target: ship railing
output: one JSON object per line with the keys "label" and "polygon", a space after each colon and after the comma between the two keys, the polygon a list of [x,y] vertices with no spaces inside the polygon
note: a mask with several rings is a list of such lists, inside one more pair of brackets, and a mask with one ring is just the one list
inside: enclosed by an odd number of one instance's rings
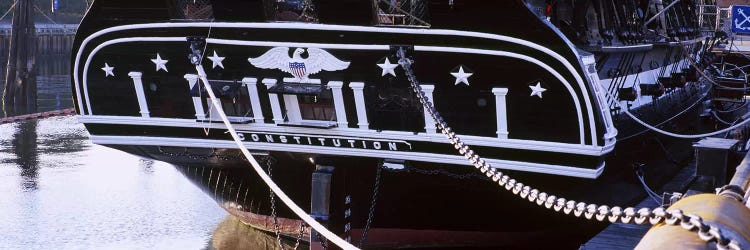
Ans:
{"label": "ship railing", "polygon": [[728,33],[729,35],[731,32],[731,8],[717,8],[718,14],[718,18],[717,16],[715,27],[716,27],[716,31],[724,31]]}
{"label": "ship railing", "polygon": [[377,7],[377,19],[378,25],[385,26],[425,27],[431,27],[430,23],[426,21],[427,11],[427,3],[423,0],[373,0],[373,5]]}
{"label": "ship railing", "polygon": [[720,8],[715,5],[698,5],[698,18],[699,26],[703,35],[710,35],[714,32],[720,28],[719,24]]}

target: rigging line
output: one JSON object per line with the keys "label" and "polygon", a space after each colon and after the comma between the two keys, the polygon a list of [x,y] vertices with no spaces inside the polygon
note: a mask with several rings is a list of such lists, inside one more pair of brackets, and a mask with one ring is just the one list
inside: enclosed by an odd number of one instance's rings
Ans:
{"label": "rigging line", "polygon": [[669,58],[672,57],[672,53],[674,49],[675,48],[669,48],[666,55],[664,55],[664,60],[661,61],[661,67],[659,70],[659,77],[665,76],[664,75],[664,73],[667,72],[667,68],[672,62],[673,61]]}
{"label": "rigging line", "polygon": [[2,21],[12,10],[13,12],[15,5],[16,7],[17,2],[18,1],[14,1],[14,2],[5,13],[1,16],[0,17],[0,21]]}
{"label": "rigging line", "polygon": [[656,197],[659,197],[658,194],[653,191],[645,182],[645,178],[641,175],[637,175],[637,179],[639,180],[643,187],[646,192],[647,195],[654,200],[657,204],[661,203],[661,201]]}
{"label": "rigging line", "polygon": [[[750,119],[747,119],[743,116],[744,121],[740,123],[730,127],[720,130],[708,133],[700,134],[680,134],[674,133],[657,128],[645,122],[629,112],[623,104],[619,102],[617,103],[625,114],[626,114],[632,119],[643,126],[661,134],[677,138],[687,139],[691,139],[702,138],[720,134],[736,129],[750,122]],[[608,98],[615,100],[608,92],[607,94]],[[749,113],[744,116],[750,116],[750,113]]]}
{"label": "rigging line", "polygon": [[626,55],[621,55],[621,56],[616,68],[610,70],[607,74],[609,74],[609,72],[614,72],[611,70],[615,70],[610,82],[610,84],[607,89],[608,92],[614,91],[616,90],[616,86],[618,81],[621,76],[621,69],[627,60],[629,53],[624,54]]}
{"label": "rigging line", "polygon": [[379,1],[386,4],[390,7],[391,7],[390,11],[395,11],[407,16],[415,21],[420,23],[425,26],[430,26],[430,24],[418,17],[413,15],[413,14],[402,9],[398,6],[394,5],[387,1],[383,0]]}
{"label": "rigging line", "polygon": [[[655,127],[658,127],[678,117],[688,111],[692,109],[697,104],[702,102],[704,98],[708,96],[708,93],[704,93],[704,95],[696,100],[693,104],[668,119],[661,122],[655,125]],[[646,129],[637,133],[621,139],[618,139],[618,141],[622,141],[635,137],[644,133],[650,131],[650,129]]]}
{"label": "rigging line", "polygon": [[[745,58],[745,59],[750,60],[750,56],[747,55],[743,53],[737,53],[739,54]],[[732,44],[733,47],[737,49],[737,51],[740,51],[739,47],[736,45]],[[738,67],[739,68],[742,69],[740,68],[750,67],[750,65],[744,65],[746,66]]]}
{"label": "rigging line", "polygon": [[[208,28],[207,34],[200,58],[201,58],[202,61],[204,57],[206,52],[210,37],[214,20],[215,19],[212,19],[209,25],[209,30]],[[207,137],[210,133],[211,127],[212,118],[211,120],[211,114],[214,106],[213,102],[208,105],[209,111],[208,109],[207,115],[209,115],[208,119],[208,126],[207,126],[203,128],[204,132]],[[201,84],[198,84],[198,89],[199,97],[202,101],[202,97]],[[205,122],[201,122],[204,123],[205,125]]]}
{"label": "rigging line", "polygon": [[[689,61],[691,66],[696,69],[696,73],[697,72],[702,76],[704,80],[715,85],[717,85],[722,86],[716,82],[704,72],[702,71],[705,69],[701,69],[696,63],[695,60],[692,56],[688,56],[687,58]],[[684,49],[683,45],[682,47],[681,45],[680,47]]]}
{"label": "rigging line", "polygon": [[35,10],[39,12],[41,14],[48,20],[54,24],[58,25],[56,24],[59,24],[53,20],[48,16],[35,4],[34,5]]}
{"label": "rigging line", "polygon": [[[731,126],[737,123],[740,119],[738,118],[739,119],[735,119],[735,121],[729,126]],[[724,137],[725,139],[729,137],[730,133],[726,133]],[[748,140],[748,143],[750,143],[750,140]]]}
{"label": "rigging line", "polygon": [[746,101],[739,106],[739,107],[728,110],[714,110],[715,112],[720,113],[731,113],[741,109],[746,106],[747,106],[748,102]]}
{"label": "rigging line", "polygon": [[726,125],[731,126],[735,124],[737,120],[731,123],[722,119],[718,115],[715,111],[712,111],[710,112],[715,119],[722,123]]}
{"label": "rigging line", "polygon": [[671,66],[670,71],[669,69],[669,74],[675,73],[678,67],[682,60],[680,58],[682,57],[679,57],[683,54],[682,51],[684,50],[680,50],[673,56],[673,60],[675,61]]}
{"label": "rigging line", "polygon": [[[638,68],[636,69],[637,73],[635,74],[635,78],[634,78],[632,87],[635,87],[641,82],[639,77],[642,72],[643,74],[643,64],[645,61],[646,53],[644,53],[640,62],[637,66]],[[624,86],[624,83],[623,84]]]}
{"label": "rigging line", "polygon": [[[403,68],[412,91],[417,97],[424,108],[436,122],[438,128],[447,138],[457,151],[473,164],[476,169],[496,183],[520,198],[552,210],[577,217],[592,220],[629,223],[644,224],[648,222],[654,225],[664,222],[670,225],[693,225],[689,228],[683,227],[691,230],[697,228],[701,239],[709,243],[715,241],[720,248],[733,249],[739,249],[743,248],[738,242],[721,233],[721,229],[716,226],[704,222],[702,218],[698,216],[684,215],[681,210],[667,210],[661,206],[653,209],[645,207],[638,209],[632,207],[622,208],[618,206],[612,207],[571,200],[544,192],[516,180],[496,169],[474,151],[456,135],[444,120],[428,97],[422,89],[412,69],[413,60],[407,57],[402,47],[396,52],[399,58],[399,65]],[[710,233],[711,238],[705,234]]]}
{"label": "rigging line", "polygon": [[327,239],[343,249],[358,249],[353,245],[341,238],[337,235],[318,222],[308,214],[291,199],[265,172],[261,167],[257,161],[245,146],[223,110],[218,103],[218,99],[211,88],[204,70],[202,64],[195,65],[200,80],[206,88],[207,92],[219,115],[236,145],[249,162],[255,171],[263,181],[284,203],[288,208],[320,234],[327,238]]}
{"label": "rigging line", "polygon": [[[728,70],[731,70],[729,71],[736,70],[737,70],[744,75],[747,75],[743,68],[748,66],[743,66],[741,67],[731,63],[729,63],[723,62],[725,63],[721,63],[722,68],[724,68],[719,72],[727,71],[726,66],[730,66],[734,68]],[[714,63],[710,66],[715,67],[716,67]]]}
{"label": "rigging line", "polygon": [[[619,84],[615,87],[615,91],[619,90],[620,89],[624,86],[628,79],[629,78],[634,58],[637,55],[630,53],[630,55],[627,62],[620,74],[623,78],[617,83]],[[644,55],[645,57],[645,52]]]}

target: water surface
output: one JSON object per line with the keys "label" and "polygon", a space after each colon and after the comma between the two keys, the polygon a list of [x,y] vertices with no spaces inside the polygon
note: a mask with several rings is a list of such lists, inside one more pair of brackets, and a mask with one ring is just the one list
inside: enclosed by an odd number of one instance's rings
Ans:
{"label": "water surface", "polygon": [[115,150],[92,144],[84,127],[73,117],[67,116],[0,125],[0,249],[208,249],[212,232],[227,214],[210,199],[171,166],[165,163],[146,160]]}

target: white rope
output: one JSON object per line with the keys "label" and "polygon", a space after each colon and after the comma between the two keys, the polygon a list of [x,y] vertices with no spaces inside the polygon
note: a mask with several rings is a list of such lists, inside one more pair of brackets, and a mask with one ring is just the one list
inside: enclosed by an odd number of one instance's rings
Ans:
{"label": "white rope", "polygon": [[[668,119],[661,122],[653,126],[657,127],[669,122],[688,111],[692,109],[697,104],[702,102],[705,97],[708,96],[708,93],[704,93],[704,95],[699,98],[691,105],[680,112],[674,115]],[[646,129],[636,133],[628,136],[617,140],[620,141],[620,142],[637,136],[642,134],[650,130],[651,129]]]}
{"label": "white rope", "polygon": [[1,16],[0,17],[0,21],[4,19],[11,11],[13,11],[14,8],[17,3],[17,1],[14,1],[14,2],[5,13]]}
{"label": "white rope", "polygon": [[707,137],[725,133],[738,128],[750,122],[750,119],[746,119],[740,123],[730,127],[717,131],[709,133],[701,134],[688,135],[682,134],[678,134],[662,130],[651,125],[636,117],[636,116],[629,112],[628,108],[624,106],[621,102],[617,101],[610,93],[606,92],[605,93],[610,100],[616,102],[623,112],[629,116],[632,119],[643,126],[656,132],[669,136],[677,138],[689,139],[693,139]]}
{"label": "white rope", "polygon": [[358,249],[326,228],[309,215],[285,194],[264,171],[256,160],[251,154],[240,139],[236,131],[228,119],[225,113],[219,104],[217,99],[209,83],[202,65],[196,65],[196,69],[201,80],[210,98],[222,120],[226,126],[234,141],[243,154],[251,164],[253,168],[261,178],[278,197],[298,216],[316,231],[335,244],[343,249]]}
{"label": "white rope", "polygon": [[41,14],[48,20],[54,24],[59,24],[56,22],[47,15],[36,5],[34,5],[35,10],[36,10]]}

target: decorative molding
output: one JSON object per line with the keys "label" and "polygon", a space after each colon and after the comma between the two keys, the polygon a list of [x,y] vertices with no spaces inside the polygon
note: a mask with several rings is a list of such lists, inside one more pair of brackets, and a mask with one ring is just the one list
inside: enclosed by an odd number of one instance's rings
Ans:
{"label": "decorative molding", "polygon": [[[243,142],[247,147],[255,150],[284,151],[288,152],[322,154],[335,154],[359,157],[364,157],[407,160],[414,161],[470,166],[470,162],[460,155],[451,155],[427,153],[370,150],[366,149],[342,148],[334,148],[287,144],[282,144],[251,142]],[[229,140],[194,139],[144,136],[103,136],[93,135],[89,137],[95,144],[112,145],[127,145],[162,146],[208,148],[237,148],[236,144]],[[548,174],[592,179],[597,177],[604,171],[605,163],[600,164],[596,169],[581,168],[572,166],[567,166],[505,160],[486,158],[484,159],[494,167],[501,169]]]}
{"label": "decorative molding", "polygon": [[344,84],[340,81],[329,81],[327,85],[332,91],[332,93],[334,100],[334,108],[336,113],[337,123],[339,128],[348,128],[348,121],[347,121],[345,105],[343,97],[342,88]]}
{"label": "decorative molding", "polygon": [[[194,106],[195,114],[197,120],[205,120],[206,118],[206,113],[202,104],[202,102],[201,97],[192,97],[192,101]],[[188,82],[189,90],[195,87],[195,86],[198,81],[198,75],[192,74],[185,74],[184,77]]]}
{"label": "decorative molding", "polygon": [[[431,134],[435,134],[437,129],[436,125],[436,121],[435,121],[427,110],[427,109],[423,107],[423,113],[424,117],[425,129],[426,133]],[[420,85],[425,94],[431,102],[435,105],[436,101],[433,97],[433,92],[436,86],[432,85]]]}
{"label": "decorative molding", "polygon": [[298,97],[296,95],[292,95],[282,94],[281,96],[283,99],[285,106],[285,113],[289,123],[301,123],[303,119],[302,120],[301,110],[300,110]]}
{"label": "decorative molding", "polygon": [[140,110],[141,116],[145,118],[149,118],[150,114],[143,86],[142,77],[142,72],[129,72],[128,76],[129,75],[133,81],[134,86]]}
{"label": "decorative molding", "polygon": [[[280,124],[284,123],[283,114],[282,115],[279,99],[277,94],[273,93],[269,93],[269,99],[272,110],[274,124]],[[269,89],[278,83],[276,79],[271,79],[267,78],[260,81]]]}
{"label": "decorative molding", "polygon": [[[558,72],[548,65],[534,58],[525,55],[504,51],[449,47],[419,46],[415,46],[415,51],[421,51],[476,54],[491,55],[514,58],[533,63],[546,70],[561,82],[569,93],[575,105],[578,121],[580,145],[585,145],[585,132],[582,108],[581,104],[575,91],[567,80]],[[340,49],[349,50],[388,50],[391,48],[387,45],[367,45],[345,44],[328,44],[306,43],[273,42],[251,41],[245,41],[218,39],[207,39],[208,42],[216,44],[223,44],[245,46],[277,46],[300,47],[310,47]],[[138,37],[136,38],[123,38],[111,40],[103,43],[96,47],[89,55],[84,67],[83,84],[87,104],[90,109],[90,100],[88,99],[87,84],[87,71],[94,55],[102,48],[114,44],[126,42],[145,41],[184,41],[185,37]],[[596,133],[596,127],[594,121],[593,111],[590,104],[590,94],[584,92],[584,98],[587,105],[587,112],[591,134],[592,138],[597,138]],[[594,139],[591,144],[596,146],[598,140]]]}
{"label": "decorative molding", "polygon": [[[215,22],[198,22],[194,23],[164,23],[132,24],[112,27],[98,31],[83,40],[76,56],[76,61],[74,65],[74,73],[79,71],[79,62],[83,52],[90,41],[108,33],[126,30],[145,29],[201,27],[228,28],[286,29],[313,30],[338,31],[348,31],[403,34],[417,34],[443,36],[452,36],[469,37],[502,41],[522,45],[544,53],[551,56],[563,64],[573,76],[581,89],[588,112],[589,124],[592,136],[592,145],[596,146],[596,130],[590,97],[585,82],[574,66],[561,55],[542,45],[521,39],[503,35],[470,31],[435,29],[428,29],[386,28],[378,27],[299,23],[237,23]],[[79,107],[82,107],[78,75],[75,73],[74,79]],[[578,54],[575,47],[568,43],[569,48],[574,54]],[[84,78],[87,76],[88,60],[84,70]],[[84,93],[88,95],[84,80]],[[96,52],[92,51],[88,59]],[[90,113],[90,103],[87,107]],[[583,140],[580,144],[586,144]],[[214,43],[219,41],[209,41]]]}
{"label": "decorative molding", "polygon": [[369,129],[369,125],[366,108],[363,91],[365,84],[364,82],[352,82],[348,85],[353,91],[358,121],[358,125],[360,129]]}
{"label": "decorative molding", "polygon": [[257,85],[257,78],[246,77],[242,79],[242,82],[246,87],[248,91],[249,97],[251,104],[252,111],[255,122],[264,122],[265,118],[264,118]]}
{"label": "decorative molding", "polygon": [[[513,139],[500,139],[493,137],[466,135],[459,134],[463,141],[471,145],[500,148],[507,148],[547,152],[564,153],[595,156],[602,156],[614,150],[615,143],[599,146],[583,145],[572,143],[566,143]],[[332,130],[312,128],[295,127],[293,132],[301,134],[371,138],[375,135],[379,138],[395,140],[405,140],[436,143],[449,145],[449,143],[442,134],[429,134],[423,133],[415,134],[411,132],[399,131],[386,131],[376,132],[372,130],[353,128]],[[176,127],[185,128],[201,128],[226,129],[225,125],[218,123],[199,123],[192,119],[164,118],[147,118],[127,116],[78,115],[78,120],[82,123],[127,125],[142,126]],[[248,124],[233,124],[237,130],[264,132],[289,133],[289,127],[281,127],[274,124],[252,123]]]}
{"label": "decorative molding", "polygon": [[498,138],[503,139],[508,139],[509,131],[508,133],[507,114],[507,108],[506,97],[509,90],[506,88],[493,88],[491,92],[495,95],[496,107],[496,114],[497,132]]}

